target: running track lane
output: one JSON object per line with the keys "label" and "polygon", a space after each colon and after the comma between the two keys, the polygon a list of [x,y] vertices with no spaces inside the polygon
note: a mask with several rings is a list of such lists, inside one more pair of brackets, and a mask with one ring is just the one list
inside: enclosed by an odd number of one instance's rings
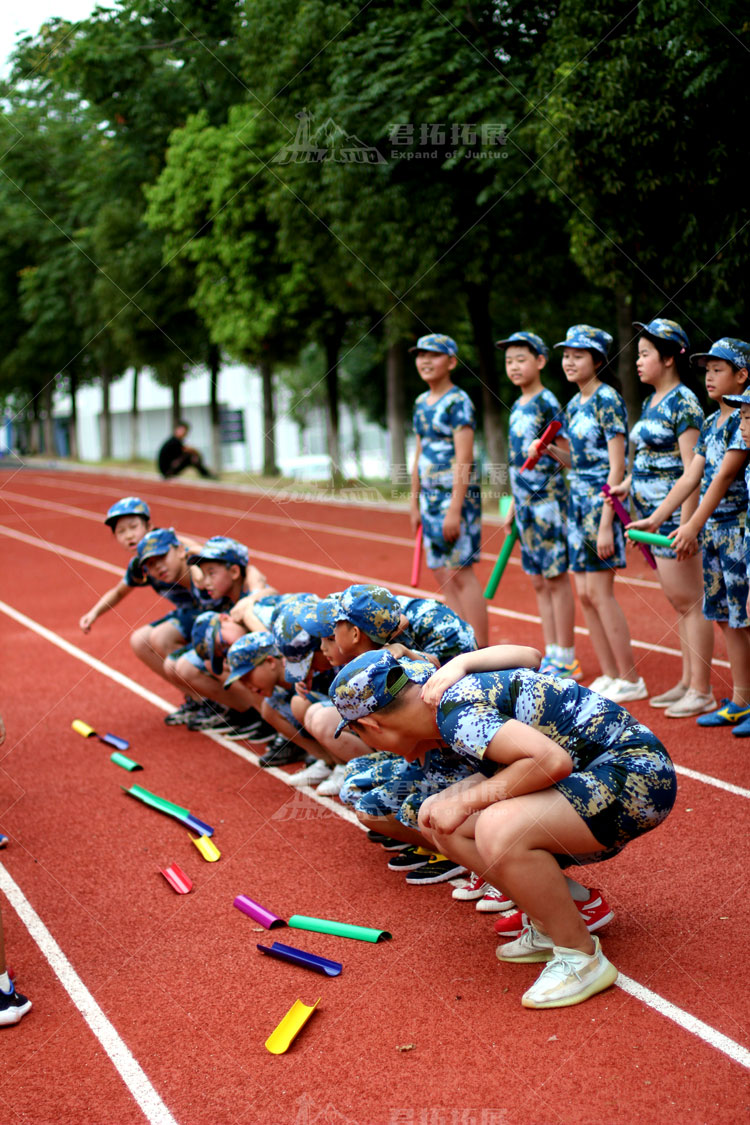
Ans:
{"label": "running track lane", "polygon": [[[431,891],[426,890],[421,892],[413,890],[407,890],[407,900],[409,904],[409,907],[413,907],[415,894],[429,894],[436,898],[437,893],[444,896],[445,890],[440,888],[436,888]],[[472,1102],[464,1098],[461,1104],[465,1106],[476,1105],[479,1103],[477,1102]],[[486,930],[487,926],[486,922],[482,922],[480,933],[486,937]],[[480,1103],[483,1105],[489,1105],[494,1104],[493,1100],[485,1098],[486,1099]],[[378,880],[382,880],[382,875],[380,871],[382,864],[378,863],[377,867],[378,875]],[[580,1009],[581,1012],[585,1012],[592,1006],[586,1005]],[[321,1106],[325,1105],[325,1102],[320,1101],[316,1101],[314,1105]],[[607,865],[607,868],[604,868],[604,870],[614,870],[614,865]],[[617,865],[621,865],[624,861],[624,857],[623,857],[617,861]],[[482,921],[476,916],[469,920],[473,920],[473,922]],[[453,1100],[448,1102],[449,1105],[453,1105],[457,1104],[457,1101]],[[352,1119],[371,1119],[366,1117],[355,1117]],[[615,960],[622,964],[622,958],[619,959],[615,957]],[[466,908],[463,911],[465,918],[466,916]],[[515,1011],[516,1019],[518,1016],[518,1011]],[[515,997],[515,986],[512,990]],[[403,888],[399,888],[400,891],[406,890]],[[613,947],[608,945],[612,952]],[[76,736],[70,736],[75,740]],[[443,1100],[440,1104],[446,1104]],[[656,841],[657,836],[652,838]],[[374,849],[370,849],[370,856],[372,851]],[[26,1026],[27,1020],[26,1022],[22,1027]],[[641,885],[641,894],[642,892],[642,883]],[[114,727],[114,723],[112,723],[112,727]],[[455,906],[455,904],[451,904],[451,906]],[[101,623],[103,625],[103,618]],[[625,907],[621,907],[621,912],[623,908]],[[517,1004],[517,997],[515,1001]],[[89,744],[83,744],[84,746]],[[410,909],[409,912],[413,912]],[[622,911],[621,913],[621,919],[622,917]],[[599,998],[603,1000],[605,998]],[[598,1000],[593,1002],[599,1002]],[[608,891],[607,893],[612,894]],[[156,790],[156,786],[154,785],[154,786]],[[615,956],[613,952],[612,955]],[[544,1015],[549,1015],[548,1013]],[[382,856],[379,857],[382,859]],[[116,630],[117,632],[120,630]]]}

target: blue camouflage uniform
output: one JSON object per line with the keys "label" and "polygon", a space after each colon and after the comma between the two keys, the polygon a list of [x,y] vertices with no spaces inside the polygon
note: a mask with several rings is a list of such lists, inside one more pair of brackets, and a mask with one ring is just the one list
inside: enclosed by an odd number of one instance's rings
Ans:
{"label": "blue camouflage uniform", "polygon": [[191,577],[189,588],[152,578],[143,567],[143,559],[167,553],[171,546],[180,546],[179,540],[172,529],[153,529],[139,542],[136,556],[130,562],[122,580],[131,588],[150,587],[159,595],[164,597],[174,605],[175,609],[164,616],[149,623],[153,626],[169,623],[177,629],[185,640],[189,641],[196,616],[208,610],[224,610],[228,607],[226,599],[212,599],[196,586]]}
{"label": "blue camouflage uniform", "polygon": [[[637,519],[644,518],[652,513],[664,499],[684,470],[678,439],[686,430],[693,429],[700,431],[704,420],[704,415],[697,396],[681,382],[666,394],[657,404],[653,406],[653,393],[645,400],[640,418],[631,431],[630,438],[635,450],[632,472],[631,495]],[[660,533],[668,535],[679,527],[681,510],[677,509],[670,518],[660,526]],[[655,556],[674,558],[676,553],[670,548],[653,545],[649,548]]]}
{"label": "blue camouflage uniform", "polygon": [[563,420],[562,407],[554,394],[546,387],[527,402],[516,401],[511,408],[508,433],[510,481],[521,548],[522,569],[528,574],[553,578],[565,573],[568,567],[566,531],[567,517],[567,488],[561,468],[552,458],[542,457],[534,468],[521,471],[530,443],[539,438],[552,420]]}

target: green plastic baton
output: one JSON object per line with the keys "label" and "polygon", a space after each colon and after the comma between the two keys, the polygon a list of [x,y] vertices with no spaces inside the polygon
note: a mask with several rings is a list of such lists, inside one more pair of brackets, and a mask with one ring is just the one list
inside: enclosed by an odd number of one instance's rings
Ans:
{"label": "green plastic baton", "polygon": [[673,541],[669,536],[661,534],[647,532],[636,529],[628,529],[627,534],[631,540],[657,546],[670,547],[674,546]]}
{"label": "green plastic baton", "polygon": [[110,756],[111,761],[116,764],[129,771],[141,770],[142,766],[138,763],[123,754],[119,752],[115,751]]}
{"label": "green plastic baton", "polygon": [[[506,537],[486,587],[484,594],[485,599],[491,599],[495,595],[497,587],[503,574],[514,545],[518,538],[518,529],[514,521],[511,530]],[[502,495],[499,501],[499,515],[504,519],[509,512],[512,502],[512,495]]]}
{"label": "green plastic baton", "polygon": [[376,943],[383,940],[391,939],[392,935],[388,931],[372,928],[357,926],[330,920],[298,915],[294,915],[288,919],[288,927],[309,931],[323,933]]}

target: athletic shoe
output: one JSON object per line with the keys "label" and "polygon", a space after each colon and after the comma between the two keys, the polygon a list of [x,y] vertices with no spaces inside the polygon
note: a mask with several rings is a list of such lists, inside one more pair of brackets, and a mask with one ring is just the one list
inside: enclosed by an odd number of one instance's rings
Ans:
{"label": "athletic shoe", "polygon": [[306,757],[305,750],[286,738],[283,734],[277,733],[265,754],[259,758],[259,765],[264,768],[281,766],[300,761]]}
{"label": "athletic shoe", "polygon": [[455,887],[452,892],[452,897],[457,900],[462,901],[472,901],[482,898],[489,886],[482,877],[471,871],[467,880],[463,880],[461,884]]}
{"label": "athletic shoe", "polygon": [[534,927],[530,920],[522,929],[519,937],[514,941],[496,947],[496,956],[500,961],[524,963],[550,961],[553,956],[554,943],[550,937]]}
{"label": "athletic shoe", "polygon": [[648,697],[648,692],[644,680],[640,678],[634,682],[616,678],[611,685],[599,693],[614,702],[622,703],[640,700]]}
{"label": "athletic shoe", "polygon": [[13,988],[9,994],[0,990],[0,1026],[9,1026],[18,1023],[21,1019],[32,1007],[31,1002]]}
{"label": "athletic shoe", "polygon": [[425,866],[434,855],[426,849],[416,846],[408,845],[405,849],[394,855],[389,861],[387,865],[388,869],[392,870],[411,871]]}
{"label": "athletic shoe", "polygon": [[[595,932],[610,922],[614,917],[614,913],[603,898],[598,890],[591,889],[587,900],[575,903],[589,932]],[[495,921],[494,928],[495,932],[504,937],[513,937],[518,936],[529,922],[528,916],[520,910],[504,915]]]}
{"label": "athletic shoe", "polygon": [[537,980],[522,997],[522,1005],[529,1008],[542,1009],[570,1006],[580,1003],[614,984],[619,972],[606,958],[601,951],[599,939],[594,937],[594,954],[588,955],[577,950],[554,946],[553,957],[545,967]]}
{"label": "athletic shoe", "polygon": [[251,709],[244,713],[230,711],[227,717],[227,723],[231,724],[227,730],[215,730],[216,733],[223,733],[225,737],[231,740],[238,740],[242,739],[257,743],[266,743],[274,739],[277,733],[275,729],[262,718],[255,709]]}
{"label": "athletic shoe", "polygon": [[613,678],[605,674],[603,674],[596,678],[592,683],[588,685],[589,689],[598,693],[602,694],[611,687],[614,682]]}
{"label": "athletic shoe", "polygon": [[538,670],[539,674],[555,674],[555,668],[556,662],[552,657],[544,656],[541,661]]}
{"label": "athletic shoe", "polygon": [[666,717],[675,718],[691,717],[716,710],[717,704],[712,692],[703,693],[691,688],[681,698],[666,709],[664,713]]}
{"label": "athletic shoe", "polygon": [[426,885],[444,882],[452,878],[465,874],[466,868],[462,865],[457,863],[440,854],[429,857],[427,864],[412,872],[406,876],[406,882],[411,885]]}
{"label": "athletic shoe", "polygon": [[501,891],[488,884],[487,890],[483,897],[476,904],[476,910],[484,913],[501,912],[510,910],[515,907],[515,903]]}
{"label": "athletic shoe", "polygon": [[330,777],[332,771],[330,766],[326,762],[321,759],[316,759],[313,763],[305,767],[296,773],[287,775],[287,783],[293,786],[302,786],[307,785],[314,786]]}
{"label": "athletic shoe", "polygon": [[346,764],[337,764],[332,771],[328,779],[324,780],[319,786],[317,792],[321,795],[334,797],[338,795],[346,777],[347,772],[347,768]]}
{"label": "athletic shoe", "polygon": [[0,834],[0,850],[6,847],[8,843],[8,837],[4,835]]}
{"label": "athletic shoe", "polygon": [[736,737],[750,737],[750,716],[736,725],[732,733]]}
{"label": "athletic shoe", "polygon": [[553,661],[554,666],[553,673],[559,678],[572,679],[577,681],[581,681],[583,674],[579,659],[574,659],[572,663],[568,664],[557,660]]}
{"label": "athletic shoe", "polygon": [[686,693],[688,689],[681,684],[677,684],[672,688],[662,694],[652,697],[649,701],[650,706],[657,708],[667,708],[681,700]]}
{"label": "athletic shoe", "polygon": [[728,699],[722,699],[719,709],[709,714],[701,715],[696,721],[698,726],[709,727],[735,725],[750,716],[750,707],[746,704],[736,704]]}
{"label": "athletic shoe", "polygon": [[164,722],[168,725],[182,725],[186,724],[189,717],[197,713],[203,707],[203,701],[195,700],[191,697],[186,696],[184,702],[174,711],[164,716]]}
{"label": "athletic shoe", "polygon": [[220,728],[225,721],[228,709],[219,704],[206,699],[195,712],[188,717],[185,724],[188,730],[192,731]]}

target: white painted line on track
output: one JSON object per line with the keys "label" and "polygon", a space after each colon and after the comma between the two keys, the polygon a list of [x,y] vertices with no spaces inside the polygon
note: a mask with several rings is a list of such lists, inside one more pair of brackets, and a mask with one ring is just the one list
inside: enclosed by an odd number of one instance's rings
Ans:
{"label": "white painted line on track", "polygon": [[675,765],[676,772],[691,779],[707,784],[745,798],[750,799],[750,789],[743,788],[691,769]]}
{"label": "white painted line on track", "polygon": [[[262,551],[253,550],[253,559],[336,579],[344,579],[347,584],[355,582],[381,585],[383,580],[369,576]],[[125,571],[114,565],[37,537],[0,524],[0,533],[41,549],[88,564],[121,576]],[[535,624],[542,624],[538,616],[496,606],[488,606],[488,613],[495,616]],[[435,591],[389,581],[389,589],[415,597],[435,598]],[[679,651],[669,647],[645,642],[632,638],[631,644],[633,648],[681,658]],[[712,662],[715,667],[729,667],[728,661],[716,659]],[[576,625],[575,630],[577,635],[588,636],[588,630]],[[183,532],[200,541],[201,536]]]}
{"label": "white painted line on track", "polygon": [[750,1070],[750,1051],[704,1022],[681,1009],[656,993],[621,973],[615,982],[621,989],[713,1047],[726,1055],[733,1061]]}
{"label": "white painted line on track", "polygon": [[176,1121],[149,1080],[142,1068],[75,970],[55,939],[4,866],[0,862],[0,887],[74,1004],[84,1019],[145,1116],[152,1125],[177,1125]]}
{"label": "white painted line on track", "polygon": [[[750,1069],[750,1053],[743,1047],[651,990],[621,973],[617,983],[642,1003],[675,1022],[690,1033],[695,1035],[739,1064]],[[164,711],[172,710],[172,705],[127,677],[85,653],[36,621],[0,600],[0,610],[53,644],[84,662]],[[330,809],[334,814],[364,830],[353,812],[330,799],[319,796],[311,787],[294,787],[289,784],[289,776],[280,770],[266,770],[296,792],[303,792],[318,803]],[[259,764],[255,754],[218,735],[202,732],[253,764]],[[731,787],[732,792],[750,797],[750,792]],[[703,775],[691,775],[703,781]],[[731,788],[722,784],[721,788]],[[4,871],[0,863],[0,873]]]}

